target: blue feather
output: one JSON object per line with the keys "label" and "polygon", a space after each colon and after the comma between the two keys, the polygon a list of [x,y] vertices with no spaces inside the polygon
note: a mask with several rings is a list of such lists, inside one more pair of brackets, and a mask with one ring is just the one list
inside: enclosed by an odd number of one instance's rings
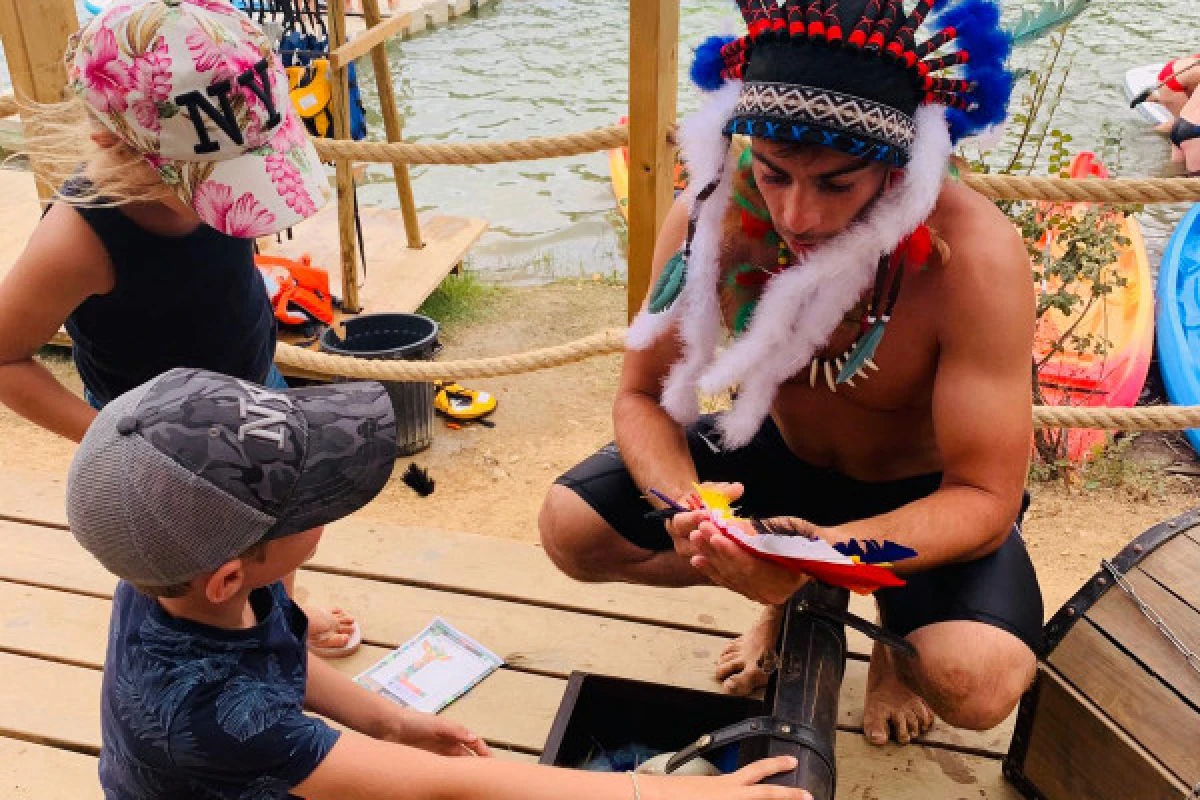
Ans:
{"label": "blue feather", "polygon": [[714,91],[721,88],[725,82],[725,78],[720,74],[725,66],[721,53],[722,47],[738,38],[731,36],[711,36],[702,42],[695,50],[694,60],[690,72],[691,80],[701,89],[707,91]]}
{"label": "blue feather", "polygon": [[952,138],[955,142],[1003,121],[1006,116],[1014,80],[1006,65],[1012,45],[1011,35],[1000,26],[1000,8],[991,0],[964,0],[940,14],[936,21],[938,27],[953,26],[957,32],[957,47],[970,53],[970,60],[962,70],[962,77],[977,84],[969,99],[976,106],[970,111],[948,110],[947,117]]}
{"label": "blue feather", "polygon": [[861,563],[868,564],[891,563],[917,556],[917,552],[911,548],[889,541],[864,540],[861,544],[858,539],[852,539],[844,543],[834,544],[835,549],[849,557],[858,557]]}

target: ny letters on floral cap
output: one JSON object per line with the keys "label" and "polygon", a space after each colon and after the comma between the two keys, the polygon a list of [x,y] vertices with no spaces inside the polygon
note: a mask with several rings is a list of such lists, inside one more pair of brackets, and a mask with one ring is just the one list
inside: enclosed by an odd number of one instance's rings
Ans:
{"label": "ny letters on floral cap", "polygon": [[94,117],[150,163],[169,186],[210,226],[232,237],[251,238],[281,231],[312,215],[329,200],[331,191],[318,157],[289,101],[287,77],[264,32],[227,0],[117,0],[72,38],[66,57],[70,86],[81,96]]}

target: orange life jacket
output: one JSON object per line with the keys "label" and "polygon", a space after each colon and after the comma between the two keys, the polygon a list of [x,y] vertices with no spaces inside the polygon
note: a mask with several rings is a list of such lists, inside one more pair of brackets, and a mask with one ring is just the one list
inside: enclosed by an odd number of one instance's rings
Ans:
{"label": "orange life jacket", "polygon": [[261,254],[255,256],[255,263],[263,277],[276,317],[281,324],[300,326],[315,320],[328,325],[334,322],[334,307],[329,285],[329,275],[323,268],[313,266],[309,255],[305,254],[298,260]]}

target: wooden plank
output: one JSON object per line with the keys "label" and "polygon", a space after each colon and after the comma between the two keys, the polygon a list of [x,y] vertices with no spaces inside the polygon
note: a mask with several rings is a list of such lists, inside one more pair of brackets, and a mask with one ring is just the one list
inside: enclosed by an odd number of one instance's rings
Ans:
{"label": "wooden plank", "polygon": [[429,27],[438,27],[445,26],[449,20],[449,9],[446,0],[422,0],[423,8]]}
{"label": "wooden plank", "polygon": [[97,776],[97,761],[95,757],[10,738],[0,737],[0,795],[11,800],[104,800]]}
{"label": "wooden plank", "polygon": [[[381,46],[371,51],[374,78],[388,142],[400,142],[403,138],[403,126],[396,102],[390,65],[386,49]],[[392,164],[392,170],[405,227],[408,246],[415,249],[423,247],[417,211],[408,166],[404,164]],[[380,24],[379,0],[363,0],[363,8],[368,23],[373,26]]]}
{"label": "wooden plank", "polygon": [[[421,249],[409,249],[400,210],[363,206],[360,211],[366,250],[367,276],[359,296],[363,312],[414,312],[462,259],[488,227],[484,220],[435,214],[420,216],[420,227],[425,244]],[[330,271],[331,291],[340,298],[345,296],[344,278],[337,268],[341,258],[337,236],[337,208],[328,206],[295,227],[293,239],[268,245],[268,252],[294,258],[310,253],[313,263]]]}
{"label": "wooden plank", "polygon": [[[733,636],[740,634],[756,620],[759,606],[732,593],[713,588],[663,589],[633,585],[584,584],[570,579],[554,567],[539,546],[468,533],[392,525],[369,518],[351,517],[329,525],[310,567],[336,573],[538,604]],[[0,471],[0,517],[66,529],[65,478],[37,477]],[[0,552],[24,548],[39,536],[13,527]],[[874,616],[871,600],[854,595],[851,608],[869,619]],[[868,653],[863,639],[855,638],[855,652]],[[61,557],[71,558],[77,555],[73,542]],[[97,574],[107,575],[96,565]]]}
{"label": "wooden plank", "polygon": [[1138,744],[1098,714],[1085,698],[1058,677],[1053,670],[1039,667],[1038,701],[1023,772],[1047,800],[1108,800],[1112,798],[1167,799],[1185,800],[1191,792],[1165,770]]}
{"label": "wooden plank", "polygon": [[[1143,665],[1196,707],[1200,707],[1200,675],[1190,667],[1182,655],[1119,588],[1113,586],[1085,613],[1087,618]],[[1144,602],[1158,613],[1162,619],[1185,643],[1200,644],[1200,614],[1139,569],[1126,573],[1126,578]]]}
{"label": "wooden plank", "polygon": [[1071,631],[1050,655],[1049,662],[1075,689],[1169,769],[1178,778],[1188,785],[1200,784],[1200,713],[1108,639],[1085,619],[1072,627]]}
{"label": "wooden plank", "polygon": [[408,27],[411,21],[411,14],[406,12],[391,15],[378,24],[368,23],[368,27],[362,32],[357,34],[343,45],[330,52],[329,58],[331,67],[335,70],[340,70],[397,34],[403,33]]}
{"label": "wooden plank", "polygon": [[448,10],[450,18],[456,18],[470,12],[474,8],[472,0],[447,0]]}
{"label": "wooden plank", "polygon": [[[898,800],[959,800],[1012,800],[1017,796],[1001,779],[997,760],[915,745],[872,747],[857,733],[839,732],[836,743],[841,781],[837,797],[843,800],[878,800],[882,788],[888,798]],[[0,731],[11,731],[17,725],[18,737],[63,742],[78,750],[95,753],[99,750],[99,687],[101,672],[0,653],[0,672],[8,678],[0,688]],[[498,757],[528,759],[527,755],[497,752]]]}
{"label": "wooden plank", "polygon": [[[719,688],[713,676],[713,662],[728,640],[714,635],[671,630],[648,625],[514,603],[315,572],[304,572],[297,583],[316,603],[352,608],[362,624],[368,642],[394,646],[414,636],[432,619],[439,616],[487,645],[514,667],[564,678],[575,669],[711,690]],[[110,594],[116,583],[64,532],[51,529],[32,529],[42,535],[31,535],[27,527],[4,521],[0,525],[0,578],[54,588]]]}
{"label": "wooden plank", "polygon": [[668,142],[668,131],[675,122],[678,77],[679,0],[641,0],[630,4],[629,141],[629,224],[627,302],[629,319],[636,315],[649,288],[653,254],[657,234],[673,201],[674,148]]}
{"label": "wooden plank", "polygon": [[[100,598],[0,581],[0,650],[99,670],[104,662],[111,603]],[[493,743],[529,751],[540,750],[565,690],[565,679],[501,669],[448,709],[445,714],[482,733]],[[955,746],[1002,755],[1011,737],[1011,722],[986,733],[961,732],[940,722],[922,741]],[[851,660],[841,689],[839,725],[846,730],[861,730],[867,664]],[[349,658],[329,662],[352,677],[369,667],[388,652],[388,648],[368,645]]]}
{"label": "wooden plank", "polygon": [[1200,613],[1200,543],[1196,539],[1180,533],[1154,551],[1139,564],[1139,570],[1144,572]]}

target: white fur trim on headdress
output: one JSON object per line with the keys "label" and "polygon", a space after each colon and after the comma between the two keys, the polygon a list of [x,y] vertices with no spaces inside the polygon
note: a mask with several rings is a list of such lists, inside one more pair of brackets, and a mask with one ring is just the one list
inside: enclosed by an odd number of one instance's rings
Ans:
{"label": "white fur trim on headdress", "polygon": [[[942,106],[924,106],[916,112],[917,133],[910,161],[901,180],[879,198],[864,219],[811,252],[806,259],[768,281],[746,332],[707,369],[699,382],[699,388],[710,393],[741,383],[734,407],[718,420],[724,446],[736,448],[748,444],[767,416],[779,385],[807,365],[818,349],[824,346],[844,315],[857,303],[869,286],[880,257],[892,251],[931,214],[939,195],[952,147]],[[715,281],[707,287],[715,297],[717,290]]]}
{"label": "white fur trim on headdress", "polygon": [[[685,119],[679,129],[680,143],[689,172],[689,185],[682,198],[694,210],[696,195],[720,176],[721,183],[701,207],[684,289],[671,307],[657,314],[642,312],[633,322],[626,336],[627,347],[637,350],[647,349],[679,319],[683,310],[689,303],[690,288],[702,284],[698,278],[699,272],[710,273],[699,266],[710,262],[713,270],[718,267],[719,257],[721,220],[731,195],[732,177],[728,171],[722,171],[729,152],[730,140],[722,132],[736,105],[741,89],[741,81],[732,81],[711,94],[703,106]],[[711,272],[712,280],[716,280],[715,272]],[[712,218],[716,214],[715,225]]]}

